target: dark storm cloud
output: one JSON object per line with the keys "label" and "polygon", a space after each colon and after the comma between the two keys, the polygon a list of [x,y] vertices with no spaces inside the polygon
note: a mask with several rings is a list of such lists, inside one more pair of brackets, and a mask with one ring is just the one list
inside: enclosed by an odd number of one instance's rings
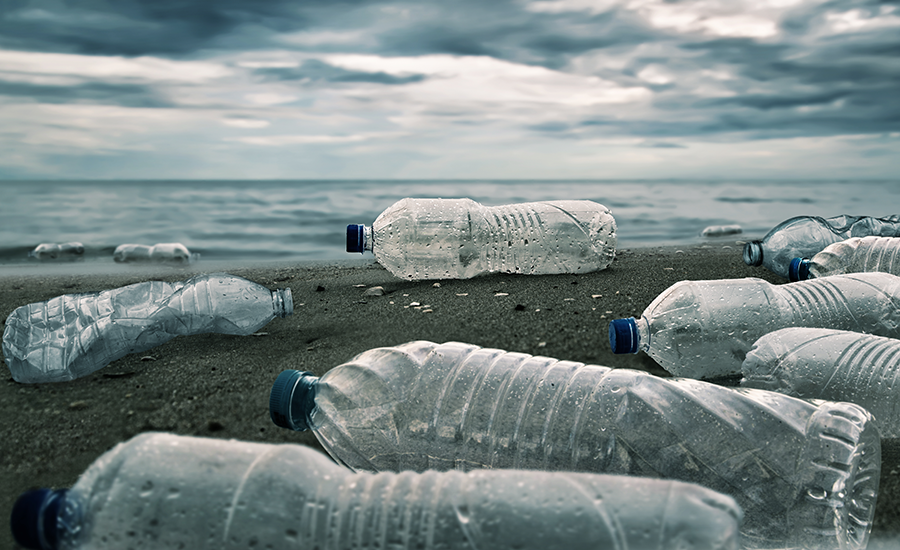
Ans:
{"label": "dark storm cloud", "polygon": [[287,81],[308,79],[312,82],[345,83],[372,83],[390,85],[402,85],[421,81],[425,79],[425,75],[415,74],[399,76],[381,72],[365,72],[348,70],[316,60],[307,60],[300,67],[280,68],[282,67],[256,69],[254,73],[263,77],[264,81]]}
{"label": "dark storm cloud", "polygon": [[112,84],[96,82],[65,86],[52,86],[28,83],[8,82],[0,81],[0,97],[26,98],[30,101],[41,103],[60,104],[78,103],[112,105],[137,108],[158,108],[173,107],[174,104],[164,99],[154,90],[145,86],[125,84]]}

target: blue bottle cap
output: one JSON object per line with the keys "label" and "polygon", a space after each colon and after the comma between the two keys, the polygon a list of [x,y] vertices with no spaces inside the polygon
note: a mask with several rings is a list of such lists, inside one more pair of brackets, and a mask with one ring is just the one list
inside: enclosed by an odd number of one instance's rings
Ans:
{"label": "blue bottle cap", "polygon": [[276,379],[271,389],[269,406],[271,419],[277,426],[292,429],[296,431],[304,431],[309,429],[311,416],[315,408],[315,398],[318,378],[309,373],[296,370],[284,370]]}
{"label": "blue bottle cap", "polygon": [[801,258],[797,257],[792,260],[789,266],[789,277],[790,281],[794,282],[806,280],[809,278],[809,259]]}
{"label": "blue bottle cap", "polygon": [[347,226],[347,241],[346,248],[347,252],[355,252],[364,253],[365,248],[364,239],[364,225],[360,224],[351,224]]}
{"label": "blue bottle cap", "polygon": [[639,337],[635,317],[616,319],[610,322],[609,327],[609,338],[612,351],[616,354],[637,353],[639,349]]}
{"label": "blue bottle cap", "polygon": [[39,550],[56,550],[58,541],[57,526],[57,514],[61,504],[68,490],[35,489],[24,493],[14,503],[10,519],[12,535],[17,544],[26,549]]}

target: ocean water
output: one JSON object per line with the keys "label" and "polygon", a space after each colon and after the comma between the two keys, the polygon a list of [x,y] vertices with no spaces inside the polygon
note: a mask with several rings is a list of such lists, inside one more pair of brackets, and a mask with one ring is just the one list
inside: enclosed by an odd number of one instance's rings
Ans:
{"label": "ocean water", "polygon": [[[178,241],[201,255],[200,261],[331,260],[360,258],[345,251],[345,227],[351,223],[370,224],[385,208],[405,197],[471,198],[486,205],[560,199],[589,199],[610,207],[618,225],[619,248],[757,239],[785,219],[799,215],[832,216],[842,214],[883,216],[900,213],[900,181],[868,182],[838,181],[563,181],[470,180],[462,181],[229,181],[0,181],[0,265],[35,262],[27,253],[40,243],[78,241],[86,245],[85,261],[112,263],[112,251],[121,243],[151,244]],[[699,236],[705,226],[739,224],[743,234],[716,238]]]}

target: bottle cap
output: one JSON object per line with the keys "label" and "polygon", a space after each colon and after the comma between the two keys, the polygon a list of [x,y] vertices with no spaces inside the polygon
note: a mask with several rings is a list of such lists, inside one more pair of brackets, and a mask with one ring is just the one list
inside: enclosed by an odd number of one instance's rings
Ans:
{"label": "bottle cap", "polygon": [[57,546],[57,514],[60,506],[68,490],[35,489],[24,493],[14,503],[11,515],[11,529],[13,537],[17,544],[26,549],[41,550],[55,550]]}
{"label": "bottle cap", "polygon": [[753,266],[760,266],[763,260],[762,241],[753,241],[745,243],[743,250],[743,259],[746,265]]}
{"label": "bottle cap", "polygon": [[639,337],[635,317],[616,319],[610,322],[609,327],[609,339],[612,350],[614,354],[637,353],[639,349]]}
{"label": "bottle cap", "polygon": [[311,416],[315,408],[315,398],[318,378],[311,373],[294,370],[284,370],[276,379],[271,389],[269,406],[271,419],[277,426],[292,429],[296,431],[304,431],[309,429]]}
{"label": "bottle cap", "polygon": [[801,281],[809,279],[809,266],[810,260],[805,258],[799,258],[799,257],[792,260],[789,266],[789,278],[791,282]]}
{"label": "bottle cap", "polygon": [[355,252],[364,253],[365,248],[364,237],[364,225],[360,224],[351,224],[347,226],[347,243],[346,248],[347,252]]}

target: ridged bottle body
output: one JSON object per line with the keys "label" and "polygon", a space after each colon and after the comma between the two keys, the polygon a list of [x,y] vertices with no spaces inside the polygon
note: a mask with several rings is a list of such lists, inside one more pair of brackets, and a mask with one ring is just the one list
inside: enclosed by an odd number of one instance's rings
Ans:
{"label": "ridged bottle body", "polygon": [[394,275],[409,280],[436,279],[464,279],[487,273],[520,273],[525,274],[580,273],[604,269],[613,261],[616,244],[616,226],[614,218],[606,207],[590,201],[553,201],[486,207],[468,199],[404,199],[385,210],[372,225],[372,250],[379,262]]}
{"label": "ridged bottle body", "polygon": [[71,502],[58,517],[63,529],[61,550],[96,550],[146,546],[154,548],[226,549],[251,548],[348,550],[361,548],[430,549],[559,550],[608,548],[661,549],[736,549],[741,511],[731,498],[691,484],[617,476],[519,471],[359,473],[337,466],[324,455],[305,446],[264,444],[187,437],[168,434],[143,434],[104,454],[86,471],[66,497]]}
{"label": "ridged bottle body", "polygon": [[809,278],[816,278],[847,273],[882,272],[900,275],[900,237],[864,237],[850,239],[832,244],[811,258],[809,265]]}
{"label": "ridged bottle body", "polygon": [[698,378],[713,378],[740,374],[742,362],[755,341],[768,332],[792,326],[842,329],[900,339],[900,277],[885,273],[858,273],[777,285],[755,278],[679,282],[662,293],[645,309],[637,323],[640,333],[640,348],[675,376]]}
{"label": "ridged bottle body", "polygon": [[745,547],[863,548],[870,530],[879,480],[880,440],[867,412],[856,405],[841,403],[811,403],[770,392],[731,389],[689,379],[663,379],[638,371],[601,367],[455,343],[412,342],[399,347],[373,349],[326,373],[319,381],[311,427],[332,457],[356,470],[379,471],[508,468],[624,474],[694,482],[734,497],[744,510],[742,541]]}
{"label": "ridged bottle body", "polygon": [[761,240],[747,243],[744,249],[744,261],[749,265],[761,265],[776,274],[788,279],[788,270],[791,260],[798,257],[810,258],[831,244],[853,237],[876,236],[900,236],[900,216],[896,215],[883,218],[877,218],[866,216],[851,216],[843,215],[830,218],[803,216],[788,219],[774,228]]}
{"label": "ridged bottle body", "polygon": [[172,283],[150,281],[90,294],[62,295],[47,301],[21,306],[11,313],[5,324],[2,347],[5,360],[15,381],[26,383],[66,381],[87,375],[128,354],[148,350],[177,336],[211,332],[244,335],[253,333],[277,316],[283,316],[293,311],[289,290],[272,291],[256,283],[227,274],[200,275],[184,282]]}
{"label": "ridged bottle body", "polygon": [[873,415],[883,437],[900,438],[900,340],[839,330],[807,328],[787,328],[767,334],[756,342],[744,362],[741,386],[769,390],[802,398],[852,402],[864,407]]}

